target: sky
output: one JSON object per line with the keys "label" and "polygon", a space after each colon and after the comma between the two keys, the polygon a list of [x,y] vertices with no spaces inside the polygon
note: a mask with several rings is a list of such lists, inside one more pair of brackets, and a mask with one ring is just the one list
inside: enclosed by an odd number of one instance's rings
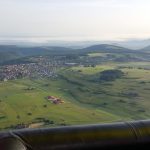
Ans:
{"label": "sky", "polygon": [[150,16],[149,18],[150,10],[150,0],[0,0],[0,37],[2,38],[27,37],[48,38],[62,40],[110,40],[121,39],[144,38],[150,38]]}

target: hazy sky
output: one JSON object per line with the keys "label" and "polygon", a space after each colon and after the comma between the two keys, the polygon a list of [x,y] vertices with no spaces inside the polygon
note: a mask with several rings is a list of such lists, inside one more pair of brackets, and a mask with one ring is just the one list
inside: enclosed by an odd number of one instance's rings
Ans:
{"label": "hazy sky", "polygon": [[91,40],[107,40],[127,38],[150,38],[150,0],[0,0],[0,37],[15,37],[17,36],[22,37],[26,36],[41,37],[51,37],[55,39],[67,39],[76,40],[80,39]]}

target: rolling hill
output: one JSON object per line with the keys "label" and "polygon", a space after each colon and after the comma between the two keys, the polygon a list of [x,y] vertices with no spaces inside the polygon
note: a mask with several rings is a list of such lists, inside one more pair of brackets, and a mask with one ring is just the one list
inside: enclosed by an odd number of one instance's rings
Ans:
{"label": "rolling hill", "polygon": [[150,46],[148,46],[142,49],[140,50],[146,52],[150,52]]}
{"label": "rolling hill", "polygon": [[114,53],[118,52],[116,53],[121,52],[130,52],[133,50],[129,49],[123,47],[111,45],[105,44],[102,44],[98,45],[93,45],[89,47],[81,49],[84,51],[92,52],[90,51],[95,52],[112,52],[110,53],[114,52]]}
{"label": "rolling hill", "polygon": [[98,45],[93,45],[85,48],[79,49],[73,49],[64,47],[52,46],[33,47],[21,47],[13,45],[0,45],[0,63],[5,63],[3,62],[11,61],[16,59],[20,59],[26,57],[34,56],[38,56],[43,55],[41,56],[48,55],[46,56],[52,55],[50,56],[57,55],[76,55],[87,54],[91,52],[100,52],[105,53],[103,52],[110,53],[135,53],[135,51],[133,50],[118,46],[111,45],[105,44],[102,44]]}
{"label": "rolling hill", "polygon": [[58,55],[62,54],[66,52],[69,52],[71,49],[63,47],[20,47],[13,45],[8,46],[6,45],[1,45],[0,48],[0,63],[5,63],[3,62],[11,61],[16,59],[20,59],[26,57],[34,56],[47,55]]}

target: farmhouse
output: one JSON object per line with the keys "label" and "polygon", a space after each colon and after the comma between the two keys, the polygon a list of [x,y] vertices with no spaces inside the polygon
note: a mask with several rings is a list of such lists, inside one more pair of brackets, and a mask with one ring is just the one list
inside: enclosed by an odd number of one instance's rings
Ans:
{"label": "farmhouse", "polygon": [[53,96],[49,96],[46,98],[54,104],[61,104],[65,102],[59,98],[57,98]]}

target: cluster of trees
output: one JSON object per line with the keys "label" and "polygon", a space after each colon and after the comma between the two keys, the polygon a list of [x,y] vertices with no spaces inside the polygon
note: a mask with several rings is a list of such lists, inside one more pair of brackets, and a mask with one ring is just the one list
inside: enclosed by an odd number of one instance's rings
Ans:
{"label": "cluster of trees", "polygon": [[120,78],[125,74],[120,70],[114,69],[112,70],[106,70],[101,72],[100,75],[100,80],[107,81],[112,81],[116,79]]}

